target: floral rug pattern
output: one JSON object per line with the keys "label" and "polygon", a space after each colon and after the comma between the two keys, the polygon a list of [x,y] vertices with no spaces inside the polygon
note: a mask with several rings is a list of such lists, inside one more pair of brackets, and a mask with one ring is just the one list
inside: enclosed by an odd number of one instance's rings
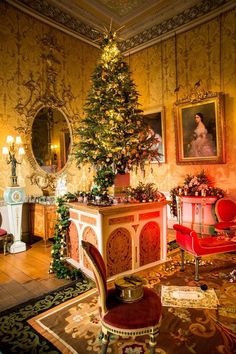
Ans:
{"label": "floral rug pattern", "polygon": [[15,353],[20,354],[33,353],[37,354],[39,353],[43,354],[47,353],[54,354],[60,353],[54,346],[30,326],[27,321],[31,318],[50,309],[52,309],[60,304],[72,299],[94,287],[94,282],[85,278],[84,279],[74,282],[69,285],[38,298],[16,307],[0,313],[0,354],[8,354]]}
{"label": "floral rug pattern", "polygon": [[[179,258],[175,257],[168,263],[137,273],[145,278],[147,286],[152,288],[160,294],[162,286],[179,286],[199,288],[201,284],[206,284],[209,289],[213,289],[220,303],[216,309],[206,308],[177,307],[171,306],[163,307],[163,317],[157,344],[156,353],[161,354],[185,354],[189,353],[196,354],[231,354],[236,353],[236,283],[229,282],[229,274],[236,263],[236,254],[231,254],[215,256],[208,260],[204,261],[200,267],[200,282],[194,282],[194,266],[191,259],[187,260],[185,272],[180,272]],[[74,299],[30,320],[30,324],[46,339],[53,343],[60,353],[67,353],[92,354],[101,352],[100,333],[100,327],[97,304],[97,293],[95,289]],[[148,353],[148,337],[124,338],[119,338],[112,336],[107,353],[118,354],[137,354]]]}

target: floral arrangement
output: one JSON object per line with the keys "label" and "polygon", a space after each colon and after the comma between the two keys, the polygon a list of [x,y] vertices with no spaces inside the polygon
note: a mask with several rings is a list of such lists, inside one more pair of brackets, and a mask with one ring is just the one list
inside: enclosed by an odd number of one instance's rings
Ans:
{"label": "floral arrangement", "polygon": [[213,186],[213,182],[212,182],[203,169],[199,174],[195,175],[187,174],[184,180],[183,186],[182,184],[170,190],[171,202],[170,207],[172,216],[177,216],[177,204],[176,197],[181,195],[192,196],[214,196],[218,199],[224,197],[224,191],[220,188]]}
{"label": "floral arrangement", "polygon": [[135,201],[144,202],[148,202],[164,200],[166,199],[164,195],[160,192],[158,190],[155,186],[154,183],[149,183],[145,184],[141,182],[139,182],[138,186],[134,188],[130,187],[126,189],[125,193],[129,201],[133,199]]}

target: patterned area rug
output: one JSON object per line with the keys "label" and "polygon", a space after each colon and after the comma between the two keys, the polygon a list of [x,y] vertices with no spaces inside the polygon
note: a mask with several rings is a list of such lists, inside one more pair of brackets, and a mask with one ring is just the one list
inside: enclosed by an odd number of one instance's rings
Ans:
{"label": "patterned area rug", "polygon": [[[163,317],[156,350],[156,354],[203,354],[207,353],[216,354],[231,354],[236,353],[236,284],[230,282],[229,273],[234,269],[236,262],[236,254],[218,255],[202,263],[200,270],[201,280],[197,284],[194,280],[194,267],[191,259],[188,260],[185,272],[181,272],[178,257],[165,264],[137,273],[146,279],[146,286],[151,287],[160,294],[162,286],[182,286],[196,288],[203,284],[207,285],[209,289],[213,289],[219,301],[218,309],[167,306],[163,308]],[[71,300],[33,318],[28,322],[40,335],[52,343],[57,349],[59,353],[67,353],[92,354],[101,352],[100,333],[100,327],[97,304],[97,293],[96,288]],[[148,353],[148,337],[126,338],[119,338],[112,336],[108,351],[111,354],[141,354]]]}
{"label": "patterned area rug", "polygon": [[219,302],[214,289],[209,289],[205,290],[205,291],[198,287],[182,286],[161,286],[161,300],[163,306],[189,308],[201,308],[216,309]]}
{"label": "patterned area rug", "polygon": [[15,353],[20,354],[33,353],[37,354],[39,353],[43,354],[48,353],[52,354],[61,353],[53,345],[37,332],[28,324],[28,320],[33,317],[50,309],[52,309],[56,306],[78,296],[94,287],[94,282],[85,278],[79,281],[75,281],[70,284],[50,293],[22,304],[19,306],[12,308],[0,313],[0,354],[6,354]]}

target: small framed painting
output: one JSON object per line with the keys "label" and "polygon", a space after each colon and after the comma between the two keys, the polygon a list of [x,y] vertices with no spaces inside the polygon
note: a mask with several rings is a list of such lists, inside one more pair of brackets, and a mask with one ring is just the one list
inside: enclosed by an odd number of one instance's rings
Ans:
{"label": "small framed painting", "polygon": [[[165,140],[165,134],[164,113],[164,109],[163,107],[161,108],[146,110],[144,110],[144,116],[145,120],[150,127],[154,132],[159,142],[157,144],[153,145],[153,148],[159,149],[158,150],[161,155],[159,163],[165,163],[166,161]],[[153,163],[157,163],[157,161],[153,161]]]}
{"label": "small framed painting", "polygon": [[187,99],[175,102],[175,120],[176,142],[176,160],[177,164],[210,164],[225,163],[225,123],[224,114],[223,93],[207,93],[195,100]]}

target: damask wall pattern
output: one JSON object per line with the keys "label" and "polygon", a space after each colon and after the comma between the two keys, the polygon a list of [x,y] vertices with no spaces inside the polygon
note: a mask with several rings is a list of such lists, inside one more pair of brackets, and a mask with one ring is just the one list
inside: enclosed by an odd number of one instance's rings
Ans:
{"label": "damask wall pattern", "polygon": [[[28,82],[28,86],[32,84],[31,78],[38,83],[41,90],[38,94],[43,94],[43,88],[45,80],[45,75],[42,57],[45,52],[42,43],[42,39],[46,36],[51,36],[55,42],[54,44],[57,50],[52,53],[57,56],[58,60],[57,71],[57,86],[58,96],[62,93],[63,82],[67,88],[69,86],[74,97],[72,104],[72,108],[81,118],[83,114],[83,108],[90,83],[90,78],[95,65],[98,54],[98,49],[92,46],[47,25],[17,10],[4,2],[0,2],[0,95],[0,127],[1,131],[0,142],[1,147],[5,145],[5,140],[7,135],[19,135],[14,129],[20,125],[20,115],[16,112],[15,108],[21,98],[24,102],[28,100],[29,92],[24,84]],[[33,171],[28,161],[25,158],[22,164],[17,166],[18,181],[20,185],[26,188],[26,193],[40,195],[41,191],[38,187],[32,186],[28,177]],[[85,172],[79,169],[72,163],[69,173],[70,179],[70,188],[82,188],[81,184],[81,175]],[[0,178],[0,192],[9,183],[10,167],[1,157],[0,162],[0,167],[2,172]],[[88,176],[87,179],[92,181],[92,177]]]}
{"label": "damask wall pattern", "polygon": [[[155,182],[161,191],[167,191],[182,182],[184,176],[189,173],[193,174],[203,169],[214,178],[217,186],[222,188],[229,194],[236,195],[236,147],[235,143],[236,135],[236,33],[236,8],[192,29],[161,42],[130,56],[129,61],[134,80],[140,95],[141,108],[145,111],[157,107],[164,106],[165,112],[165,122],[167,163],[160,166],[152,164],[153,174],[149,171],[151,167],[147,166],[145,176],[139,175],[143,180]],[[221,92],[225,93],[226,147],[226,164],[202,165],[176,165],[174,110],[174,102],[187,96],[200,79],[200,87],[206,91]]]}

